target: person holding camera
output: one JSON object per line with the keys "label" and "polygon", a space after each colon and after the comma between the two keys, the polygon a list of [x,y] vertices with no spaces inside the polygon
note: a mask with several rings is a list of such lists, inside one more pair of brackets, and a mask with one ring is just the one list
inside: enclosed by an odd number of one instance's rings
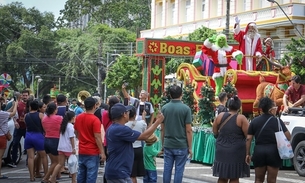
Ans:
{"label": "person holding camera", "polygon": [[139,97],[139,99],[130,96],[126,90],[126,87],[129,85],[126,83],[125,82],[122,86],[122,92],[124,96],[124,98],[128,100],[132,106],[133,105],[136,109],[136,116],[135,120],[141,120],[143,111],[145,110],[146,114],[146,118],[145,116],[146,122],[148,127],[153,123],[154,119],[154,110],[153,105],[149,102],[147,101],[148,97],[148,92],[144,91],[146,90],[141,90]]}

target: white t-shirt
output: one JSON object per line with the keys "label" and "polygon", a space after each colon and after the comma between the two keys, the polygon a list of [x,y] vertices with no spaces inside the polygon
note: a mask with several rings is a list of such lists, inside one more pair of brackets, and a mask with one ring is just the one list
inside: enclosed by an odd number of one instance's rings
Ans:
{"label": "white t-shirt", "polygon": [[[146,130],[147,126],[146,122],[143,120],[137,120],[135,121],[128,121],[125,125],[131,128],[131,129],[139,132],[142,133]],[[137,148],[142,146],[142,142],[138,140],[136,140],[133,144],[133,148]]]}
{"label": "white t-shirt", "polygon": [[75,137],[74,130],[74,128],[72,124],[68,122],[66,130],[64,134],[60,133],[60,136],[58,145],[58,149],[57,149],[58,151],[67,152],[72,152],[73,148],[72,150],[72,145],[70,139],[71,137]]}
{"label": "white t-shirt", "polygon": [[[134,119],[138,120],[142,120],[142,115],[140,115],[140,105],[145,105],[145,103],[140,102],[136,110],[136,118]],[[133,106],[136,100],[140,100],[139,99],[132,97],[130,97],[130,102]],[[150,104],[150,114],[154,113],[154,109],[151,103]],[[147,116],[146,117],[147,119]]]}

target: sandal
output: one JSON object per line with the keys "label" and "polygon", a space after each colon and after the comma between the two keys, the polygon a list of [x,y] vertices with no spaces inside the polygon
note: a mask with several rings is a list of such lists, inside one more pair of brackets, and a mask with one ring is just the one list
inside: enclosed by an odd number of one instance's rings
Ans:
{"label": "sandal", "polygon": [[35,178],[31,179],[30,178],[30,182],[35,182]]}

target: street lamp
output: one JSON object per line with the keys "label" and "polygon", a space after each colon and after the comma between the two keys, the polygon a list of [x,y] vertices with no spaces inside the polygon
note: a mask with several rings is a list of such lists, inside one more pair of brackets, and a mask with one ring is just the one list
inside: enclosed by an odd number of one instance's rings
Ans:
{"label": "street lamp", "polygon": [[286,13],[278,3],[277,1],[273,0],[267,0],[267,1],[272,3],[276,3],[277,5],[281,10],[290,22],[293,26],[294,28],[303,39],[304,39],[303,35],[301,33],[297,28],[293,22],[291,20]]}
{"label": "street lamp", "polygon": [[39,76],[35,76],[35,79],[37,79],[37,91],[36,98],[39,99],[39,83],[42,82],[43,79]]}

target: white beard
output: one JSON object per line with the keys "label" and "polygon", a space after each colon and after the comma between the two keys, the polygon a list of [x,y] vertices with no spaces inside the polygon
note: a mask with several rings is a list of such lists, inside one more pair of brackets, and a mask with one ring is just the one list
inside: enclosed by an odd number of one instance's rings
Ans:
{"label": "white beard", "polygon": [[247,36],[252,39],[254,38],[256,33],[254,32],[247,32]]}

